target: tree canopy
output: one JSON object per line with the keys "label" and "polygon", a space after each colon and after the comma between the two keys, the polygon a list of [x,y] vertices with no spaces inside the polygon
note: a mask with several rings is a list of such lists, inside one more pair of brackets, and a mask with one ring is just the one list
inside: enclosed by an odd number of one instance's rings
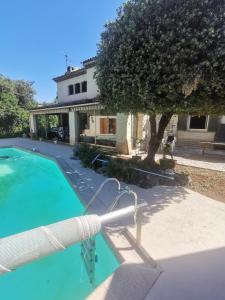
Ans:
{"label": "tree canopy", "polygon": [[14,95],[17,100],[19,105],[24,108],[27,109],[31,108],[36,105],[36,103],[34,99],[35,91],[33,87],[34,82],[27,81],[23,80],[12,80],[9,78],[5,77],[2,75],[0,75],[0,93],[9,93],[12,95]]}
{"label": "tree canopy", "polygon": [[28,109],[32,108],[36,104],[33,97],[35,93],[33,86],[32,88],[33,83],[21,80],[12,80],[3,76],[0,76],[0,137],[13,136],[29,131],[29,114]]}
{"label": "tree canopy", "polygon": [[105,30],[102,34],[98,49],[96,78],[101,94],[101,101],[112,111],[156,113],[225,113],[225,83],[224,79],[225,71],[225,1],[211,0],[130,0],[119,9],[116,20],[105,25]]}

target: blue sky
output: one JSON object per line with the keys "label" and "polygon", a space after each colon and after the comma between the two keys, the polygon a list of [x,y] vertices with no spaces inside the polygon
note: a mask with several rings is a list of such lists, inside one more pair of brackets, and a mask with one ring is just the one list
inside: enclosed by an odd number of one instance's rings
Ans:
{"label": "blue sky", "polygon": [[36,1],[20,0],[1,1],[0,34],[0,73],[13,79],[23,79],[35,82],[35,88],[37,92],[36,99],[41,102],[54,100],[56,93],[56,86],[52,78],[65,72],[65,63],[64,54],[67,53],[69,57],[69,64],[76,66],[80,66],[80,62],[95,55],[97,47],[104,24],[109,20],[113,20],[116,15],[116,10],[125,0],[40,0]]}

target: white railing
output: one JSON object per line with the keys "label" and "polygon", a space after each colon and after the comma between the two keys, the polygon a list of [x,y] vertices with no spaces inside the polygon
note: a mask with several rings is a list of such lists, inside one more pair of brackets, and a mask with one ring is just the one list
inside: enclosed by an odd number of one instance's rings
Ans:
{"label": "white railing", "polygon": [[90,206],[93,204],[97,197],[100,193],[104,187],[106,183],[111,182],[116,182],[116,183],[118,186],[118,192],[122,191],[121,190],[121,185],[119,181],[115,178],[107,178],[99,187],[89,202],[86,206],[85,209],[84,214],[86,214]]}

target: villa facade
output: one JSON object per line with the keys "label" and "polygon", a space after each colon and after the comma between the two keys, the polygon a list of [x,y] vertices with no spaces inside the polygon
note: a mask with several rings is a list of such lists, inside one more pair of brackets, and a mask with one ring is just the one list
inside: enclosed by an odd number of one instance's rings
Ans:
{"label": "villa facade", "polygon": [[[94,77],[95,69],[95,58],[91,58],[83,62],[83,68],[78,68],[68,67],[66,73],[53,79],[57,85],[57,103],[38,107],[30,111],[30,125],[31,135],[38,132],[38,117],[44,114],[47,119],[49,115],[54,115],[58,116],[60,127],[68,131],[67,141],[72,145],[82,142],[99,145],[102,145],[115,148],[119,153],[130,154],[138,146],[143,150],[147,149],[147,145],[150,137],[150,128],[148,116],[140,113],[135,115],[120,113],[113,115],[107,115],[104,111],[104,107],[98,102],[99,91]],[[174,115],[171,120],[166,130],[165,135],[169,132],[177,136],[178,143],[185,143],[183,142],[195,143],[201,140],[206,141],[214,141],[216,133],[225,122],[225,117],[202,116]],[[222,139],[224,133],[224,143],[225,141],[225,133],[222,132]],[[141,146],[138,141],[142,141]]]}
{"label": "villa facade", "polygon": [[83,68],[78,68],[68,67],[66,73],[63,75],[53,79],[57,85],[57,103],[49,105],[41,106],[30,111],[30,126],[31,134],[38,133],[38,116],[45,115],[47,119],[49,115],[56,115],[59,119],[60,126],[64,128],[68,128],[68,141],[72,146],[80,142],[86,142],[91,144],[102,145],[116,148],[117,151],[123,153],[130,153],[132,148],[135,128],[134,127],[134,117],[129,114],[125,114],[119,113],[115,115],[106,115],[104,112],[104,107],[98,102],[99,91],[94,77],[95,67],[95,58],[91,58],[83,62]]}

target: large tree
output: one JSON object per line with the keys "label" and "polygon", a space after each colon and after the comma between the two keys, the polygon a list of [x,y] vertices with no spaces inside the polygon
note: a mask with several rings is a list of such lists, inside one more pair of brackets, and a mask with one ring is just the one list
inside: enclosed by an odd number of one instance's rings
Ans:
{"label": "large tree", "polygon": [[[154,165],[155,154],[158,149],[165,129],[174,113],[220,114],[225,113],[225,1],[207,0],[130,0],[119,9],[116,20],[105,25],[105,30],[102,34],[98,50],[96,78],[100,91],[102,103],[113,112],[142,112],[149,115],[151,127],[151,134],[147,159],[150,164]],[[161,115],[158,130],[156,124],[156,113]]]}
{"label": "large tree", "polygon": [[9,93],[3,92],[4,93],[0,93],[0,137],[10,136],[14,136],[18,134],[20,134],[25,131],[27,131],[29,125],[28,121],[29,119],[29,115],[28,111],[18,105],[18,101],[14,95]]}
{"label": "large tree", "polygon": [[33,87],[34,82],[22,80],[13,80],[9,78],[2,75],[0,75],[0,93],[8,93],[15,96],[18,101],[18,105],[26,109],[29,109],[36,105],[36,103],[34,99],[35,91]]}
{"label": "large tree", "polygon": [[36,104],[33,97],[35,93],[31,82],[20,80],[12,80],[4,76],[0,75],[0,137],[10,136],[14,136],[28,131],[29,125],[29,114],[28,110]]}

